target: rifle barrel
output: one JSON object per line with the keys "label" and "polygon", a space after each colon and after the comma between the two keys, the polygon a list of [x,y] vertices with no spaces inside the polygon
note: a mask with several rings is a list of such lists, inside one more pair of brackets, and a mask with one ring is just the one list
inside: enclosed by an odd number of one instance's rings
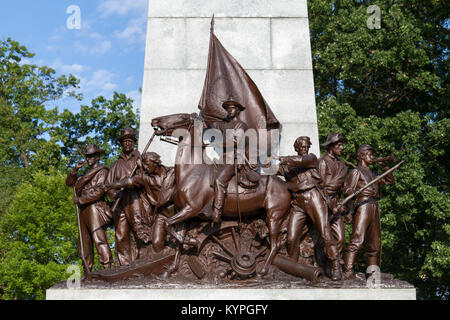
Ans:
{"label": "rifle barrel", "polygon": [[345,205],[348,201],[352,200],[353,198],[357,196],[363,191],[367,188],[386,176],[401,166],[405,161],[403,160],[397,164],[374,179],[361,188],[344,199],[341,205]]}

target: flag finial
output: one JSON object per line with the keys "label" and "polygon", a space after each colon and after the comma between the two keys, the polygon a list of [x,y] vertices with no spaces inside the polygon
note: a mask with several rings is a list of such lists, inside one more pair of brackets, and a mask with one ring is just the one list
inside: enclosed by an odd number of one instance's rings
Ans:
{"label": "flag finial", "polygon": [[213,33],[214,33],[214,29],[215,21],[214,14],[213,14],[211,22],[211,27],[210,32]]}

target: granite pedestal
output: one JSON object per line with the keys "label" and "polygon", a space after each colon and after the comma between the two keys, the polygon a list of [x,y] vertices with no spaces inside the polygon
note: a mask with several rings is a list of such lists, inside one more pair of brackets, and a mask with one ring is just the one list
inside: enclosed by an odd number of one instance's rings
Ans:
{"label": "granite pedestal", "polygon": [[389,274],[382,274],[379,288],[368,288],[363,274],[359,274],[359,278],[335,282],[329,281],[323,281],[314,284],[306,280],[292,277],[286,274],[283,281],[268,279],[262,280],[254,279],[240,284],[236,282],[232,283],[217,281],[217,285],[200,281],[183,281],[171,279],[162,281],[156,278],[148,277],[113,283],[101,282],[85,282],[77,289],[67,289],[66,283],[62,282],[47,290],[47,300],[242,300],[385,300],[416,300],[416,291],[414,287],[406,282],[394,279]]}

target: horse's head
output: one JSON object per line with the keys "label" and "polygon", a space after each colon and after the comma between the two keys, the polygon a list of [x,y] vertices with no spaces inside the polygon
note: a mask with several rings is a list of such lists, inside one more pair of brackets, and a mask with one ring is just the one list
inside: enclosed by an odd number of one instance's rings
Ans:
{"label": "horse's head", "polygon": [[195,113],[191,114],[183,113],[178,114],[174,114],[155,118],[152,121],[152,126],[155,130],[155,134],[159,136],[171,136],[174,130],[179,129],[184,129],[189,130],[192,126],[194,121],[199,116]]}

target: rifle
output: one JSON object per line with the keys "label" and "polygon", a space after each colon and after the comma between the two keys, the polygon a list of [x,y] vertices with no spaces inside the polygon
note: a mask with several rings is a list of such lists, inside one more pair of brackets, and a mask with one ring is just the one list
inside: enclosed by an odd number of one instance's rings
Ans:
{"label": "rifle", "polygon": [[[145,154],[153,141],[155,136],[156,136],[156,132],[154,132],[152,136],[148,142],[142,153]],[[113,213],[114,212],[115,212],[120,202],[121,198],[122,197],[120,197],[116,199],[111,209]],[[136,162],[128,178],[134,177],[133,176],[138,166],[137,162]],[[123,191],[125,189],[124,187],[120,189],[119,192]]]}
{"label": "rifle", "polygon": [[[79,239],[79,243],[81,256],[82,264],[86,273],[88,277],[90,273],[90,271],[87,262],[85,259],[85,252],[84,247],[81,230],[80,211],[79,206],[75,203],[77,218],[78,229]],[[79,146],[77,146],[76,151],[80,156],[84,157],[84,156],[80,150]],[[74,185],[73,191],[74,189],[74,197],[77,197],[76,191]]]}
{"label": "rifle", "polygon": [[[403,160],[397,164],[365,185],[355,192],[348,196],[340,203],[334,208],[333,213],[335,212],[339,212],[340,209],[347,203],[356,197],[363,191],[389,174],[400,167],[405,161]],[[331,223],[337,218],[343,214],[337,213],[339,214],[333,214],[329,220],[329,223]]]}
{"label": "rifle", "polygon": [[[81,230],[80,214],[79,210],[79,206],[76,204],[75,203],[77,217],[78,227],[79,238],[79,242],[81,254],[82,263],[84,268],[88,275],[90,274],[90,270],[88,266],[87,262],[85,259],[85,254],[84,247]],[[77,197],[76,192],[74,187],[74,196]]]}

